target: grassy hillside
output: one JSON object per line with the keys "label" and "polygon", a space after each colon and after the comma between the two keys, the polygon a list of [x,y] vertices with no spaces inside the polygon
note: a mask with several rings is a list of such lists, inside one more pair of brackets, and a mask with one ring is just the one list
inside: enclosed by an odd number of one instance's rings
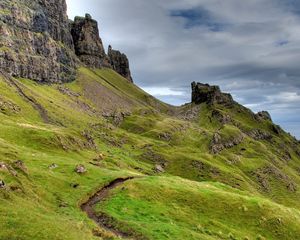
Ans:
{"label": "grassy hillside", "polygon": [[[112,227],[135,233],[130,237],[137,239],[300,239],[299,191],[300,181],[300,147],[298,141],[267,120],[258,120],[252,112],[237,104],[231,107],[220,105],[186,105],[180,108],[172,107],[153,98],[111,70],[91,70],[81,67],[76,81],[62,85],[41,85],[26,79],[13,79],[0,75],[0,178],[5,184],[0,190],[0,239],[20,240],[39,239],[117,239],[112,233],[98,226],[80,209],[80,205],[99,189],[116,178],[132,176],[138,177],[114,189],[104,203],[96,204],[95,209],[110,216]],[[74,170],[79,163],[88,171],[79,175]]]}

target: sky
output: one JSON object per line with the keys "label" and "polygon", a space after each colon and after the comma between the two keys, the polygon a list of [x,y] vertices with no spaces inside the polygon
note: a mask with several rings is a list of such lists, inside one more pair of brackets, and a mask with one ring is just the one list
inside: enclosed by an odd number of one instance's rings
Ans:
{"label": "sky", "polygon": [[128,56],[133,77],[136,84],[154,96],[170,104],[177,105],[190,102],[192,81],[219,85],[223,91],[231,93],[236,101],[250,108],[255,112],[263,110],[269,111],[275,123],[279,124],[288,132],[300,139],[300,0],[294,0],[162,0],[67,0],[69,18],[90,13],[99,23],[100,35],[106,47],[111,44],[113,48],[122,51]]}

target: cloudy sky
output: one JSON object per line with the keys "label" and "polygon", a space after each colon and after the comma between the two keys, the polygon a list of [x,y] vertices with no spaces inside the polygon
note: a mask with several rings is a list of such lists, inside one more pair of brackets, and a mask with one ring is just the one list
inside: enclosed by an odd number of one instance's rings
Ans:
{"label": "cloudy sky", "polygon": [[158,98],[175,105],[179,105],[190,101],[190,82],[195,81],[212,84],[220,85],[222,90],[232,93],[236,100],[250,108],[254,111],[267,110],[271,113],[274,121],[282,126],[288,131],[300,138],[300,0],[294,0],[144,0],[67,0],[69,9],[69,17],[72,18],[76,15],[83,15],[88,11],[99,23],[101,37],[105,45],[111,44],[114,48],[125,52],[129,58],[135,83]]}

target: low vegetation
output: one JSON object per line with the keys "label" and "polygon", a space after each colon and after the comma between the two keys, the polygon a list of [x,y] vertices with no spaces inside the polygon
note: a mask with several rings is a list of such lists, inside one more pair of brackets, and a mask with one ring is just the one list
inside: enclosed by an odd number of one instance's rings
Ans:
{"label": "low vegetation", "polygon": [[[299,189],[300,179],[300,146],[296,139],[279,129],[269,120],[257,120],[252,112],[237,104],[229,108],[222,105],[187,105],[181,108],[167,105],[153,98],[111,70],[91,70],[81,67],[76,81],[61,85],[41,85],[26,79],[12,79],[20,88],[13,86],[4,75],[0,80],[0,239],[18,240],[40,239],[117,239],[110,230],[101,228],[80,209],[80,205],[101,188],[117,178],[136,177],[113,189],[105,200],[95,206],[95,211],[111,216],[111,227],[134,233],[131,237],[137,239],[253,239],[300,239]],[[37,109],[33,102],[38,103],[48,118],[48,123]],[[188,120],[182,115],[190,110],[194,111],[193,117]],[[75,168],[81,164],[85,169],[85,173],[76,173]],[[30,101],[21,94],[19,89],[34,102]],[[218,152],[211,151],[218,146]]]}

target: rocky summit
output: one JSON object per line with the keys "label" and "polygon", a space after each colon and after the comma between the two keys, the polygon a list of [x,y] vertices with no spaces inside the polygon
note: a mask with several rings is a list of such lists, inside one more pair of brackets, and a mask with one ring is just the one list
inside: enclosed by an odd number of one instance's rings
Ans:
{"label": "rocky summit", "polygon": [[197,83],[193,82],[192,85],[192,102],[196,104],[206,103],[211,104],[223,104],[232,105],[234,102],[232,97],[230,94],[221,92],[220,87],[218,86],[211,86],[208,84]]}
{"label": "rocky summit", "polygon": [[102,41],[99,35],[98,23],[88,14],[84,17],[75,17],[74,21],[69,20],[67,14],[67,8],[65,0],[34,0],[30,1],[20,0],[1,0],[0,3],[0,69],[11,76],[30,79],[43,83],[56,83],[69,82],[75,80],[76,76],[77,68],[83,65],[93,68],[113,68],[132,83],[129,67],[129,62],[126,56],[116,51],[110,52],[110,57],[106,55]]}

